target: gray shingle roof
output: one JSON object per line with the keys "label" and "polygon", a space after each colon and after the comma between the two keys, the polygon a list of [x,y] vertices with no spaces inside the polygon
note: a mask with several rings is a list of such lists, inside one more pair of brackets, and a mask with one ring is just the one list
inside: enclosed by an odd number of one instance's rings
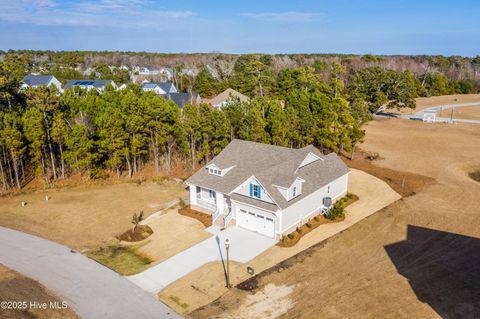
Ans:
{"label": "gray shingle roof", "polygon": [[157,86],[161,88],[164,92],[169,93],[175,93],[177,92],[177,88],[175,86],[172,82],[147,82],[143,84],[142,83],[142,88],[148,88],[152,89],[156,87]]}
{"label": "gray shingle roof", "polygon": [[54,77],[51,75],[28,75],[23,78],[23,82],[28,85],[31,86],[38,86],[43,85],[47,86]]}
{"label": "gray shingle roof", "polygon": [[[255,176],[275,202],[282,209],[289,206],[315,191],[349,172],[348,168],[334,152],[324,156],[312,145],[299,149],[294,149],[240,140],[233,140],[227,147],[208,164],[213,164],[222,169],[235,166],[223,176],[210,175],[204,167],[188,179],[188,183],[212,189],[222,193],[228,194],[250,177]],[[274,185],[288,187],[299,177],[306,181],[302,184],[302,194],[288,202]],[[310,152],[323,159],[316,161],[298,169],[301,163]]]}
{"label": "gray shingle roof", "polygon": [[179,93],[171,93],[164,95],[163,95],[165,99],[174,101],[177,105],[178,107],[182,108],[187,104],[191,102],[195,104],[199,98],[200,97],[198,93],[192,92],[194,93],[186,92],[183,92]]}
{"label": "gray shingle roof", "polygon": [[75,86],[92,86],[98,89],[104,89],[107,84],[112,84],[115,88],[115,83],[111,80],[88,80],[82,79],[84,80],[68,80],[64,88],[65,89],[70,89],[74,87]]}

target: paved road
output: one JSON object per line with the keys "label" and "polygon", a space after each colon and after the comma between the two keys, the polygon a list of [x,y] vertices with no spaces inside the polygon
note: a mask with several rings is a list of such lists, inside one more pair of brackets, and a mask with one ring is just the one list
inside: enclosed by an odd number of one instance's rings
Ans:
{"label": "paved road", "polygon": [[[403,115],[400,117],[416,120],[423,120],[423,116],[425,111],[435,111],[437,112],[442,110],[444,111],[449,109],[470,106],[476,106],[480,107],[480,102],[471,102],[473,103],[452,104],[435,106],[424,109],[412,115]],[[466,123],[480,124],[480,120],[475,120],[461,119],[455,118],[455,113],[454,115],[453,122]],[[450,122],[450,117],[436,117],[436,122]]]}
{"label": "paved road", "polygon": [[123,277],[79,253],[72,253],[69,248],[47,240],[0,226],[0,263],[42,283],[49,289],[57,294],[60,299],[64,299],[80,316],[87,319],[108,318],[122,319],[159,318],[180,318],[180,316],[161,302],[156,300],[154,296],[141,289]]}
{"label": "paved road", "polygon": [[186,275],[205,264],[214,261],[220,261],[226,259],[225,242],[227,238],[230,240],[230,260],[246,263],[276,243],[274,239],[237,227],[231,226],[221,232],[214,226],[209,229],[215,235],[209,238],[141,273],[127,278],[145,290],[152,293],[157,293],[171,283]]}

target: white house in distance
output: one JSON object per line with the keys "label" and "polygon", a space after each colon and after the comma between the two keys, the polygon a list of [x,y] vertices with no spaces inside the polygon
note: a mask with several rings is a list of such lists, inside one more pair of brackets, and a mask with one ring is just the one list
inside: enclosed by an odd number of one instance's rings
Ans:
{"label": "white house in distance", "polygon": [[75,87],[78,87],[82,89],[88,90],[95,89],[99,92],[100,92],[104,91],[107,85],[112,85],[114,89],[118,89],[114,81],[110,80],[68,80],[66,85],[65,85],[64,89],[71,89]]}
{"label": "white house in distance", "polygon": [[53,85],[54,86],[61,92],[62,90],[62,86],[61,82],[52,75],[28,75],[23,78],[22,82],[21,89],[25,89],[29,87],[35,88],[40,86],[44,86],[48,87]]}
{"label": "white house in distance", "polygon": [[233,140],[222,152],[187,180],[191,208],[212,214],[213,223],[225,227],[235,222],[237,227],[241,227],[278,240],[317,215],[326,213],[333,203],[347,193],[348,178],[350,170],[334,152],[324,156],[313,145],[298,149],[294,149],[239,140]]}
{"label": "white house in distance", "polygon": [[224,91],[211,99],[206,100],[206,98],[204,101],[210,104],[215,108],[219,109],[225,106],[229,103],[234,99],[236,98],[240,100],[240,102],[246,102],[250,99],[247,96],[237,91],[230,88],[229,88]]}
{"label": "white house in distance", "polygon": [[149,82],[144,82],[141,87],[143,91],[147,92],[152,91],[156,93],[158,95],[163,95],[171,93],[178,93],[178,91],[176,87],[173,83],[169,82],[155,82],[157,83]]}
{"label": "white house in distance", "polygon": [[423,113],[423,122],[432,123],[434,123],[436,120],[436,116],[437,110],[425,110]]}

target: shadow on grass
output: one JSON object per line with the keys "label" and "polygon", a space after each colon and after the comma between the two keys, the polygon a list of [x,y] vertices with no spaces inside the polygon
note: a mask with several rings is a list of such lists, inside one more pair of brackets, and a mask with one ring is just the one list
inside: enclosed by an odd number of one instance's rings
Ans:
{"label": "shadow on grass", "polygon": [[480,318],[480,239],[462,235],[415,226],[408,225],[407,232],[407,240],[385,246],[386,251],[400,274],[406,278],[420,301],[427,303],[443,318]]}

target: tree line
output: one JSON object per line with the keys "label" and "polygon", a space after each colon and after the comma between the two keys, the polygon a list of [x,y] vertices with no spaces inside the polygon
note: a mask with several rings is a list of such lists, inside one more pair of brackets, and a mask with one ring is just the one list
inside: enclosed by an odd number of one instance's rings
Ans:
{"label": "tree line", "polygon": [[131,83],[123,90],[115,90],[109,86],[102,93],[92,90],[88,92],[77,89],[66,90],[62,95],[52,87],[29,88],[23,91],[19,90],[25,64],[21,59],[6,59],[0,63],[0,184],[3,189],[20,188],[35,176],[42,176],[47,183],[80,172],[94,178],[103,177],[107,171],[115,173],[118,178],[133,176],[151,162],[156,171],[170,172],[176,165],[183,165],[193,170],[216,155],[234,138],[296,148],[314,144],[325,152],[352,153],[365,136],[360,126],[382,107],[392,108],[415,107],[415,97],[423,95],[426,86],[410,71],[398,71],[375,67],[364,68],[352,73],[339,63],[332,63],[325,71],[325,65],[307,66],[276,71],[269,65],[273,62],[266,56],[246,55],[239,57],[231,73],[215,78],[208,72],[201,71],[190,85],[205,95],[212,94],[230,86],[251,97],[247,104],[236,100],[218,111],[207,104],[187,105],[181,110],[172,102],[150,92],[143,92],[139,85]]}

